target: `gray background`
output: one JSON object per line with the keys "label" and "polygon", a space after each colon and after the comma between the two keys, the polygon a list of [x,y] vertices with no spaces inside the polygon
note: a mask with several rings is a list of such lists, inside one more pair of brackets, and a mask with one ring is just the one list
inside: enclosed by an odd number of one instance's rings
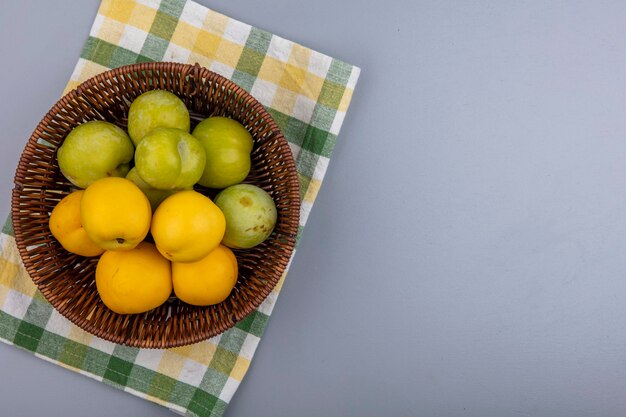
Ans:
{"label": "gray background", "polygon": [[[626,414],[626,61],[626,3],[586,1],[383,1],[203,0],[204,5],[362,67],[362,75],[326,177],[290,273],[249,372],[233,400],[226,416],[512,416],[614,416]],[[99,1],[3,1],[0,16],[0,147],[0,217],[9,213],[9,194],[15,165],[26,139],[62,90],[71,73],[96,12]],[[0,414],[9,416],[46,415],[61,416],[170,416],[167,410],[37,359],[13,347],[0,345],[1,379]]]}

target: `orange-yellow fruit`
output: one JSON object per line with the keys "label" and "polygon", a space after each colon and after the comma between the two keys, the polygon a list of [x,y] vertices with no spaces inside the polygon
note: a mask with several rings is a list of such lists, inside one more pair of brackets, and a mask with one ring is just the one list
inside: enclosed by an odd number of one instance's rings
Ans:
{"label": "orange-yellow fruit", "polygon": [[128,179],[116,177],[108,177],[97,180],[85,190],[81,204],[81,221],[88,236],[98,245],[107,250],[130,250],[137,246],[146,236],[150,228],[151,216],[151,209],[149,201],[140,188]]}
{"label": "orange-yellow fruit", "polygon": [[218,246],[223,237],[225,230],[225,218],[220,209],[207,197],[193,190],[179,192],[165,199],[156,210],[152,219],[151,232],[158,250],[168,259],[174,262],[194,262],[203,258]]}
{"label": "orange-yellow fruit", "polygon": [[81,223],[80,213],[81,201],[85,191],[81,190],[72,193],[63,198],[55,207],[52,212],[49,219],[49,227],[52,234],[61,244],[66,251],[86,257],[93,257],[101,254],[105,251],[94,243],[87,235]]}
{"label": "orange-yellow fruit", "polygon": [[162,257],[153,244],[141,242],[136,248],[126,251],[106,251],[99,260],[96,269],[96,285],[100,296],[105,305],[115,312],[121,314],[134,314],[146,312],[159,306],[165,302],[172,293],[171,263]]}
{"label": "orange-yellow fruit", "polygon": [[238,274],[237,260],[233,252],[224,245],[220,245],[199,261],[187,263],[172,263],[172,275],[174,291],[177,297],[186,303],[199,306],[213,305],[224,301],[229,295],[236,283]]}

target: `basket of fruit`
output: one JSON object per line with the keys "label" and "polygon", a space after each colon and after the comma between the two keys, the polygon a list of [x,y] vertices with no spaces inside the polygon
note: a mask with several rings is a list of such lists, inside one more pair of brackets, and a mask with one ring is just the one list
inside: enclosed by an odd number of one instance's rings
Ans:
{"label": "basket of fruit", "polygon": [[21,156],[15,176],[12,198],[12,219],[17,247],[26,269],[40,291],[56,310],[85,331],[118,344],[148,348],[167,348],[199,342],[224,332],[255,310],[279,281],[293,252],[298,229],[300,202],[298,179],[290,147],[272,118],[260,103],[233,82],[202,67],[172,63],[141,63],[118,68],[93,77],[59,100],[36,127]]}

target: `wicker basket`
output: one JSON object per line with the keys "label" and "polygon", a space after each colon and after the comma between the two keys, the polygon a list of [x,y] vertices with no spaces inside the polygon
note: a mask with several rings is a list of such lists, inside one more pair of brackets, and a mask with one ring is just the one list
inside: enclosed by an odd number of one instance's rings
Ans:
{"label": "wicker basket", "polygon": [[[15,177],[12,198],[12,216],[17,246],[27,271],[43,295],[59,312],[81,328],[99,337],[120,344],[148,348],[167,348],[199,342],[224,332],[251,313],[269,294],[285,270],[293,250],[298,229],[300,198],[298,180],[290,148],[274,121],[260,103],[234,83],[202,67],[171,63],[141,63],[122,67],[97,75],[66,95],[54,105],[35,129],[21,156]],[[85,258],[66,252],[52,236],[48,227],[49,214],[58,201],[73,190],[72,185],[61,174],[56,161],[56,151],[72,128],[88,120],[107,120],[125,129],[128,108],[133,99],[151,89],[163,89],[173,92],[185,102],[192,116],[192,129],[202,118],[218,115],[230,117],[242,123],[253,135],[252,169],[245,182],[260,186],[273,197],[279,213],[274,233],[262,244],[250,250],[235,251],[239,265],[238,281],[229,298],[216,306],[193,307],[172,296],[163,306],[143,314],[133,315],[119,315],[110,310],[102,303],[96,289],[94,277],[97,258]],[[216,191],[197,187],[198,191],[212,198]]]}

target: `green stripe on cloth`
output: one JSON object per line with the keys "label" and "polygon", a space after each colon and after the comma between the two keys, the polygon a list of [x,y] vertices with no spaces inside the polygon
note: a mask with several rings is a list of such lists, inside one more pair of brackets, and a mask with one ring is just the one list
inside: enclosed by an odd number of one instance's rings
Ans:
{"label": "green stripe on cloth", "polygon": [[237,323],[235,327],[245,331],[258,337],[261,337],[266,325],[268,318],[268,316],[258,311],[254,311],[244,319]]}
{"label": "green stripe on cloth", "polygon": [[7,218],[3,226],[2,231],[3,234],[11,236],[14,236],[13,224],[12,223],[11,217],[7,217]]}
{"label": "green stripe on cloth", "polygon": [[150,29],[150,33],[156,36],[166,40],[170,39],[178,23],[177,17],[175,17],[170,14],[165,13],[159,10],[156,14],[156,17]]}
{"label": "green stripe on cloth", "polygon": [[[170,0],[144,2],[129,0],[103,0],[97,18],[86,41],[66,91],[105,69],[133,63],[166,60],[193,64],[197,62],[231,79],[256,96],[271,114],[290,144],[296,163],[303,201],[298,236],[299,240],[323,178],[360,71],[357,67],[323,55],[267,32],[229,18],[190,1]],[[15,243],[11,220],[7,219],[0,236],[0,261],[4,266],[0,271],[0,339],[35,354],[49,361],[78,371],[104,383],[153,401],[189,416],[221,417],[246,371],[267,325],[279,292],[279,285],[259,308],[222,335],[194,345],[165,350],[140,349],[112,344],[82,331],[56,312],[35,287],[23,268]],[[276,69],[268,73],[263,69],[270,64]]]}
{"label": "green stripe on cloth", "polygon": [[141,51],[141,55],[152,61],[161,61],[169,44],[167,40],[161,38],[151,33],[149,33]]}
{"label": "green stripe on cloth", "polygon": [[252,28],[248,37],[245,45],[236,67],[232,80],[249,92],[251,91],[266,54],[268,48],[270,44],[272,35],[265,31],[256,28]]}
{"label": "green stripe on cloth", "polygon": [[177,22],[185,6],[185,2],[176,0],[162,0],[159,6],[159,11],[167,14],[173,17]]}
{"label": "green stripe on cloth", "polygon": [[113,68],[139,62],[153,62],[154,60],[148,57],[99,39],[91,37],[89,37],[81,54],[81,58],[98,64],[107,67]]}

